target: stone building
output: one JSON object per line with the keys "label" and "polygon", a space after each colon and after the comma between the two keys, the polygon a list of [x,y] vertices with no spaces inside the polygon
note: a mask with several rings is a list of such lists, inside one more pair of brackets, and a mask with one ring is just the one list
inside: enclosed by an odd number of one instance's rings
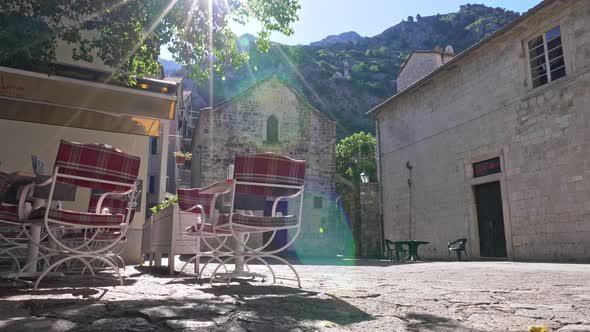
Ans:
{"label": "stone building", "polygon": [[590,107],[590,0],[547,0],[449,61],[370,111],[377,120],[380,179],[385,238],[426,240],[431,243],[420,249],[425,256],[432,258],[447,258],[447,242],[463,237],[468,239],[468,249],[470,257],[495,257],[519,260],[590,261]]}
{"label": "stone building", "polygon": [[412,51],[406,60],[401,66],[398,76],[396,80],[398,91],[402,91],[412,84],[447,62],[454,57],[454,52],[452,46],[447,46],[444,51],[439,47],[432,50],[416,50]]}
{"label": "stone building", "polygon": [[321,247],[323,238],[328,236],[334,197],[335,151],[336,131],[335,122],[309,104],[306,99],[279,78],[274,75],[249,88],[241,94],[213,107],[201,110],[194,131],[192,143],[192,187],[201,187],[219,181],[225,180],[228,165],[233,164],[235,155],[265,152],[275,152],[297,159],[307,160],[303,227],[295,248],[298,252],[315,250]]}

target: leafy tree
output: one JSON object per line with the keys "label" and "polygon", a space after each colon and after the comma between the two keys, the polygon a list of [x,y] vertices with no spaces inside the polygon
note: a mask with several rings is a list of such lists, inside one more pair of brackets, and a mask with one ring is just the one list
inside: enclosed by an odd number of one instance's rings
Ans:
{"label": "leafy tree", "polygon": [[63,40],[71,45],[73,59],[91,62],[96,58],[116,69],[115,79],[132,81],[135,76],[154,75],[159,71],[158,55],[161,45],[167,45],[175,61],[186,66],[191,77],[204,80],[213,72],[222,75],[226,67],[238,67],[247,60],[247,53],[240,53],[236,46],[236,35],[228,28],[231,21],[244,25],[250,18],[258,20],[261,26],[256,43],[261,52],[270,49],[269,35],[273,30],[290,36],[293,32],[290,24],[297,20],[298,0],[100,0],[55,0],[51,1],[37,0],[0,0],[0,65],[18,67],[37,67],[48,66],[56,57],[55,51],[58,40]]}
{"label": "leafy tree", "polygon": [[367,66],[366,65],[365,63],[361,61],[354,64],[351,68],[351,70],[355,73],[359,73],[365,71]]}
{"label": "leafy tree", "polygon": [[380,65],[374,64],[370,66],[369,69],[372,72],[379,72],[380,69],[379,66]]}
{"label": "leafy tree", "polygon": [[363,172],[367,173],[372,182],[376,180],[376,159],[375,157],[376,139],[373,135],[361,131],[351,135],[341,140],[336,147],[336,170],[339,175],[346,179],[356,183],[360,182],[360,174]]}

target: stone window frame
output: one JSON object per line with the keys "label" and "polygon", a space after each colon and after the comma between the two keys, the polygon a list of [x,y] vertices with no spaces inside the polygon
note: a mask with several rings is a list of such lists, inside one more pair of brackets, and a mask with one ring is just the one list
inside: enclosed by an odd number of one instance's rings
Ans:
{"label": "stone window frame", "polygon": [[[557,82],[561,82],[571,76],[572,70],[568,49],[567,27],[565,27],[559,19],[546,22],[542,27],[535,29],[535,32],[529,34],[524,38],[522,40],[522,46],[526,79],[529,91],[534,91],[543,90],[550,86],[553,86]],[[545,83],[537,86],[533,86],[532,70],[530,65],[529,46],[529,42],[536,38],[542,36],[543,40],[544,54],[546,60],[545,65],[547,65],[546,34],[552,30],[559,27],[561,39],[561,46],[563,54],[564,65],[565,71],[565,75],[556,79],[551,79]]]}
{"label": "stone window frame", "polygon": [[[278,117],[274,114],[270,114],[265,120],[265,138],[264,142],[270,144],[275,144],[280,142],[280,122]],[[269,134],[268,130],[269,126],[269,120],[273,117],[276,121],[276,141],[274,140],[269,140]]]}

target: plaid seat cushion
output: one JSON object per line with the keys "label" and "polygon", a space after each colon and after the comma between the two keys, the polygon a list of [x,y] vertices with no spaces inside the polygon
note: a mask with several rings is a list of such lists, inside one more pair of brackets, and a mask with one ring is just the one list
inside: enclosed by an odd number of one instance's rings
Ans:
{"label": "plaid seat cushion", "polygon": [[4,220],[5,221],[17,222],[19,221],[18,214],[18,206],[14,205],[8,205],[0,204],[0,221]]}
{"label": "plaid seat cushion", "polygon": [[[304,182],[306,165],[306,161],[293,159],[277,154],[268,152],[259,154],[235,157],[234,180],[242,182],[251,182],[267,184],[272,184],[302,186]],[[237,185],[236,191],[243,194],[249,194],[269,196],[280,196],[284,195],[285,189],[250,185]]]}
{"label": "plaid seat cushion", "polygon": [[[107,215],[75,211],[56,209],[50,209],[48,217],[51,219],[66,223],[78,225],[99,226],[109,226],[124,224],[124,216],[121,214],[113,214]],[[31,212],[29,219],[33,220],[38,219],[43,219],[45,214],[45,207],[41,207]]]}
{"label": "plaid seat cushion", "polygon": [[[120,232],[110,231],[101,232],[94,237],[93,241],[112,241],[118,239],[121,234]],[[73,232],[65,234],[62,238],[79,240],[88,239],[92,238],[94,234],[87,232],[86,233],[82,232]],[[121,241],[125,241],[127,239],[125,235],[121,239]]]}
{"label": "plaid seat cushion", "polygon": [[[214,194],[209,194],[203,193],[200,188],[182,189],[177,189],[178,196],[178,200],[179,208],[183,211],[188,211],[196,205],[202,205],[205,213],[210,214],[210,208],[211,204]],[[200,214],[201,210],[197,208],[189,211],[193,213]]]}
{"label": "plaid seat cushion", "polygon": [[[262,216],[248,215],[237,213],[233,213],[232,223],[234,224],[253,227],[285,227],[292,226],[297,224],[297,217],[293,215],[281,216]],[[219,219],[219,227],[228,227],[225,225],[229,223],[229,214],[222,214]]]}
{"label": "plaid seat cushion", "polygon": [[[59,147],[55,163],[55,167],[59,167],[59,172],[64,174],[102,180],[124,183],[129,185],[133,185],[138,177],[140,162],[140,158],[138,157],[126,154],[119,150],[108,145],[92,144],[84,144],[74,143],[62,140]],[[59,181],[83,187],[103,190],[108,191],[124,191],[130,188],[127,186],[119,186],[86,180],[62,178],[58,178]]]}

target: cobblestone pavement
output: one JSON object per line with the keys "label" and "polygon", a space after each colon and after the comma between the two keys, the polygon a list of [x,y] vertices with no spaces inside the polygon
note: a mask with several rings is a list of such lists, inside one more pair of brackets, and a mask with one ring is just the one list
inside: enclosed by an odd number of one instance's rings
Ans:
{"label": "cobblestone pavement", "polygon": [[[91,287],[88,281],[57,280],[46,282],[43,289],[35,292],[27,289],[0,288],[0,330],[7,331],[299,331],[325,330],[390,331],[526,331],[532,325],[548,327],[551,331],[590,331],[590,265],[495,262],[441,262],[395,265],[374,261],[341,261],[335,264],[298,265],[304,288],[298,289],[293,282],[284,281],[280,284],[256,281],[233,283],[228,287],[197,283],[194,278],[173,278],[160,271],[143,267],[129,267],[125,270],[126,286],[112,287],[112,281],[97,280]],[[289,272],[284,266],[273,266],[281,273]],[[253,271],[263,271],[263,266],[251,266]]]}

